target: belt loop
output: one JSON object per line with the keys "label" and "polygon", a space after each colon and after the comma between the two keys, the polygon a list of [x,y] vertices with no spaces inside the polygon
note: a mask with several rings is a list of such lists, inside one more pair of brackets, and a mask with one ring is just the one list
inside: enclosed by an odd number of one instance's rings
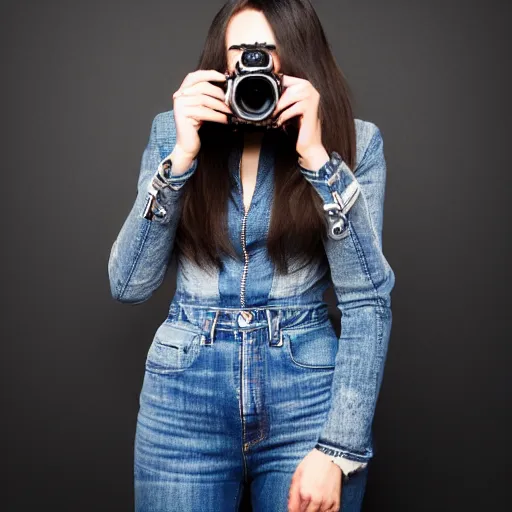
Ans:
{"label": "belt loop", "polygon": [[210,345],[213,344],[214,340],[215,333],[215,329],[219,314],[220,310],[218,309],[217,309],[213,320],[210,332],[209,343]]}
{"label": "belt loop", "polygon": [[282,312],[281,308],[280,310],[279,308],[276,323],[276,328],[274,332],[275,340],[276,342],[276,346],[282,346],[283,344],[281,328]]}
{"label": "belt loop", "polygon": [[281,310],[275,310],[267,309],[267,315],[269,327],[269,346],[281,346],[282,344],[280,341],[280,328]]}
{"label": "belt loop", "polygon": [[267,320],[268,324],[269,334],[269,344],[271,344],[272,340],[272,317],[271,310],[267,308],[265,311],[266,311]]}
{"label": "belt loop", "polygon": [[201,344],[204,345],[212,345],[214,340],[215,328],[218,316],[220,310],[216,310],[214,315],[209,311],[206,312],[205,317],[203,324],[203,331],[206,333],[202,335],[202,339]]}

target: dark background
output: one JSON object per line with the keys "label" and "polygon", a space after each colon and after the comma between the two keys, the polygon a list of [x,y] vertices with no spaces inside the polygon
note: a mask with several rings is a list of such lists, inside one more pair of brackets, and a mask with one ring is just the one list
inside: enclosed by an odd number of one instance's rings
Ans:
{"label": "dark background", "polygon": [[[133,441],[146,352],[175,290],[172,271],[150,301],[136,306],[117,303],[110,296],[107,267],[110,248],[134,200],[140,161],[154,115],[172,108],[172,94],[195,66],[209,26],[222,1],[100,1],[2,1],[2,54],[3,144],[2,195],[3,255],[1,355],[4,494],[2,511],[132,511],[132,476]],[[375,420],[376,447],[365,500],[365,511],[506,511],[510,476],[511,388],[510,272],[510,29],[510,3],[502,1],[324,1],[314,2],[334,52],[355,94],[356,117],[377,123],[383,134],[388,167],[383,249],[397,276],[393,299],[393,327],[386,371]]]}

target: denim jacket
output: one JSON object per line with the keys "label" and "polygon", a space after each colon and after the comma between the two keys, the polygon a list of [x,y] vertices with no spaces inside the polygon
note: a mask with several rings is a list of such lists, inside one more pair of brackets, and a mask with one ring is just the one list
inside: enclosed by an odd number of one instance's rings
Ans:
{"label": "denim jacket", "polygon": [[[211,273],[188,260],[178,258],[175,300],[219,307],[281,306],[321,303],[323,293],[332,281],[341,315],[341,329],[332,386],[332,406],[317,442],[323,451],[356,467],[364,467],[373,455],[372,424],[382,380],[392,321],[390,294],[395,282],[395,275],[382,251],[383,212],[385,194],[386,168],[381,131],[372,122],[355,119],[357,147],[356,166],[353,173],[335,150],[321,168],[315,171],[300,167],[301,173],[323,200],[326,219],[329,226],[324,259],[305,267],[291,268],[287,276],[275,272],[265,248],[273,188],[273,152],[265,135],[262,141],[256,184],[248,213],[244,208],[239,165],[243,148],[242,141],[234,147],[230,157],[229,172],[238,193],[232,194],[228,207],[229,236],[241,259],[226,259],[221,270]],[[173,249],[175,235],[180,215],[182,188],[196,170],[197,158],[186,172],[178,176],[164,171],[165,161],[177,142],[174,115],[172,110],[157,114],[153,120],[149,139],[142,156],[135,201],[110,251],[108,270],[112,297],[119,302],[135,304],[147,301],[163,281]]]}

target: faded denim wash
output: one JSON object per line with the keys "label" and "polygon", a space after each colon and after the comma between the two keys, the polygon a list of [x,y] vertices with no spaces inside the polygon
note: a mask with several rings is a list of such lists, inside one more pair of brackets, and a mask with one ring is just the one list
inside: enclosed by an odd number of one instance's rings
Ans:
{"label": "faded denim wash", "polygon": [[[390,295],[396,278],[382,251],[382,235],[386,169],[381,132],[374,123],[355,119],[357,142],[357,164],[353,173],[335,151],[320,170],[299,169],[324,201],[327,219],[331,226],[324,259],[282,275],[276,272],[264,246],[269,225],[273,187],[273,151],[268,138],[263,138],[254,193],[247,213],[244,209],[239,168],[243,147],[242,138],[230,155],[229,172],[235,189],[227,207],[229,235],[240,259],[224,259],[221,270],[210,272],[179,256],[176,292],[170,303],[169,314],[157,330],[147,353],[135,444],[136,510],[237,510],[245,482],[250,482],[254,510],[285,511],[290,480],[298,463],[317,443],[333,456],[366,464],[373,456],[372,424],[382,379],[392,324]],[[147,301],[163,281],[171,255],[180,214],[182,188],[196,170],[197,160],[182,176],[172,176],[158,194],[158,213],[151,221],[144,217],[154,175],[177,143],[173,110],[156,115],[142,158],[135,202],[111,248],[108,267],[112,297],[121,302],[136,304]],[[366,467],[344,479],[341,511],[360,511],[367,475]],[[322,295],[332,280],[342,318],[339,340],[330,322]]]}

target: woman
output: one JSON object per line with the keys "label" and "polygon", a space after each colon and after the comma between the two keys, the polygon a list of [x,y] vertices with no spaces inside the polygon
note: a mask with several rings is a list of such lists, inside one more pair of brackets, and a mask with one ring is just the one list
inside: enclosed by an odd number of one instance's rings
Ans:
{"label": "woman", "polygon": [[[360,511],[373,447],[371,428],[384,367],[391,326],[390,294],[395,276],[381,250],[386,169],[381,132],[374,123],[353,118],[346,83],[330,51],[322,27],[309,0],[239,0],[226,2],[212,23],[197,71],[189,73],[173,96],[173,109],[156,115],[142,159],[136,200],[112,247],[108,267],[113,298],[133,305],[147,300],[162,282],[173,253],[177,259],[177,288],[164,322],[158,327],[147,355],[135,440],[135,498],[137,511],[237,511],[245,488],[249,485],[253,511]],[[275,124],[265,127],[229,123],[233,112],[224,101],[225,74],[233,72],[241,51],[231,46],[262,41],[273,45],[274,70],[282,79],[283,91],[273,114]],[[338,340],[322,297],[331,280],[342,312],[341,335]]]}

